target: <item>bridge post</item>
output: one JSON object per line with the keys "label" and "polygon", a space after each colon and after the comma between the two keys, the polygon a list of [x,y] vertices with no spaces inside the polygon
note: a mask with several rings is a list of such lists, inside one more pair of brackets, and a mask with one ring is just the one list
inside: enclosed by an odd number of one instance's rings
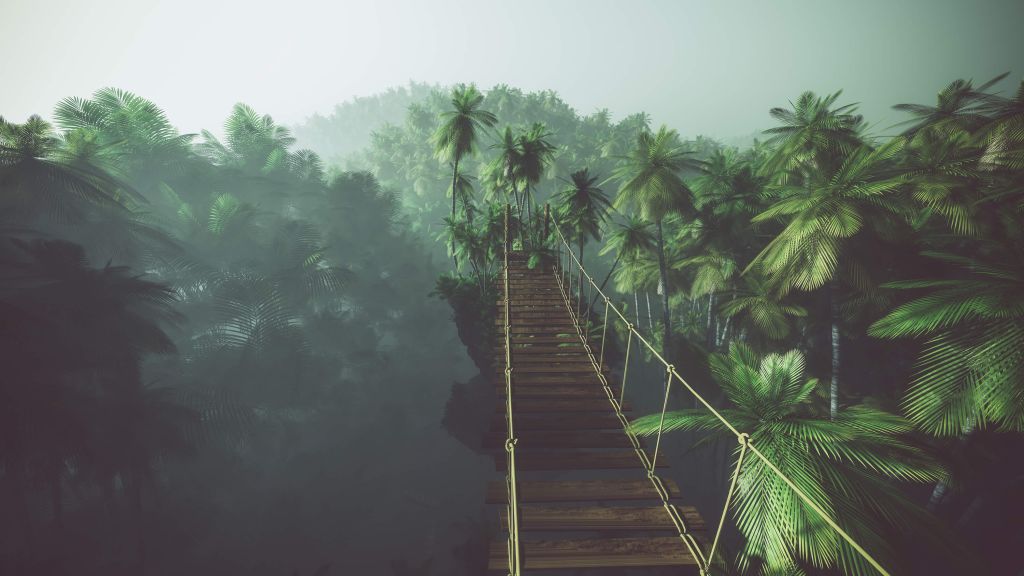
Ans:
{"label": "bridge post", "polygon": [[510,223],[510,215],[511,207],[509,203],[506,203],[504,211],[504,249],[506,253],[510,250],[509,225]]}

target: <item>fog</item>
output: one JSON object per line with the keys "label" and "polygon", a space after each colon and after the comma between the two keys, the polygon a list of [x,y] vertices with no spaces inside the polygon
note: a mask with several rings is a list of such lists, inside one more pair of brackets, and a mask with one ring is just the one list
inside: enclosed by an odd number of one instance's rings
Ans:
{"label": "fog", "polygon": [[276,2],[113,0],[84,3],[53,1],[5,0],[0,25],[0,47],[8,88],[0,92],[0,109],[8,118],[20,119],[67,95],[85,96],[104,86],[117,86],[159,101],[186,134],[217,127],[235,102],[243,100],[286,124],[297,124],[316,112],[329,113],[335,104],[413,81],[445,85],[472,81],[485,88],[504,83],[527,90],[555,90],[582,114],[607,107],[617,119],[640,110],[690,136],[744,137],[769,125],[766,111],[795,97],[795,87],[828,93],[841,89],[884,131],[896,118],[888,109],[894,102],[923,102],[952,77],[983,79],[1018,67],[1024,44],[1017,25],[1024,19],[1024,5],[1014,0],[935,0],[842,2],[732,0],[725,2],[661,1],[568,1],[476,2],[467,0],[351,2]]}
{"label": "fog", "polygon": [[[659,474],[680,487],[677,504],[712,527],[722,513],[742,431],[894,574],[1019,574],[1024,567],[1015,547],[1024,529],[1024,2],[438,1],[292,3],[107,0],[99,3],[6,0],[0,9],[0,575],[76,576],[480,576],[501,567],[508,533],[486,491],[501,480],[506,451],[502,270],[507,247],[517,268],[514,325],[544,335],[517,337],[511,356],[518,370],[548,337],[576,352],[592,368],[577,341],[563,293],[591,323],[580,328],[599,350],[614,392],[629,379],[630,435],[666,431]],[[875,574],[759,459],[741,469],[715,567],[736,574]],[[568,369],[566,347],[543,351],[512,389],[529,397],[527,420],[612,416],[599,376]],[[594,429],[547,437],[521,449],[524,479],[645,478],[637,467],[530,469],[532,457],[570,463],[623,448],[634,457],[616,419],[612,447],[586,437]],[[626,522],[547,532],[529,527],[526,540],[677,535]],[[639,568],[599,569],[600,574],[678,574],[637,559]],[[581,294],[570,251],[595,281]],[[667,359],[688,382],[664,391]],[[733,422],[725,426],[703,408],[713,406]]]}

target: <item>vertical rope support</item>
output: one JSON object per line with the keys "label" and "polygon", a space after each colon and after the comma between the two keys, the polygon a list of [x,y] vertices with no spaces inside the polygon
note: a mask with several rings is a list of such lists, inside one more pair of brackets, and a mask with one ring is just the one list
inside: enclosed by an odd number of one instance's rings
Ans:
{"label": "vertical rope support", "polygon": [[623,376],[620,391],[620,396],[619,405],[621,406],[623,401],[626,388],[632,340],[633,338],[634,329],[633,325],[627,323],[627,330],[628,334],[626,351],[623,372]]}
{"label": "vertical rope support", "polygon": [[740,450],[738,455],[736,464],[729,488],[727,493],[722,512],[716,531],[710,551],[706,559],[706,564],[702,570],[705,574],[710,574],[710,568],[711,564],[714,560],[715,554],[732,499],[737,485],[742,466],[750,441],[749,435],[745,433],[741,433],[737,438],[740,446]]}
{"label": "vertical rope support", "polygon": [[666,379],[665,390],[658,431],[650,470],[649,474],[653,475],[656,467],[657,460],[659,455],[661,439],[663,434],[665,416],[667,409],[674,365],[668,365],[666,368]]}
{"label": "vertical rope support", "polygon": [[[749,452],[759,460],[805,504],[809,507],[882,576],[890,576],[888,572],[829,515],[751,442],[710,403],[675,371],[674,367],[642,336],[618,307],[611,306],[605,293],[593,284],[593,278],[587,277],[599,296],[606,299],[606,313],[612,310],[628,328],[627,346],[620,397],[617,403],[610,397],[614,409],[643,466],[648,470],[648,476],[676,524],[681,537],[700,569],[702,576],[708,574],[711,564],[692,536],[687,532],[680,516],[672,513],[665,487],[654,473],[662,435],[664,431],[664,421],[672,377],[676,379],[724,428],[737,437],[743,446],[740,452]],[[629,421],[621,414],[621,405],[625,394],[632,340],[634,336],[653,358],[664,365],[668,373],[654,459],[649,458],[641,448],[635,435],[629,430]],[[554,231],[560,244],[559,250],[564,248],[566,252],[566,264],[560,286],[569,314],[573,315],[574,309],[571,299],[572,273],[570,264],[574,262],[581,269],[578,290],[582,298],[582,281],[585,271],[559,227],[557,222],[553,222]],[[730,486],[725,509],[727,513],[736,486]],[[738,460],[732,483],[736,484],[742,461]],[[720,536],[722,521],[721,517],[712,552]],[[573,318],[579,332],[578,300],[577,313]],[[637,305],[637,318],[639,326],[639,305]],[[593,355],[584,341],[592,360]],[[570,291],[564,290],[568,283]]]}
{"label": "vertical rope support", "polygon": [[567,250],[567,264],[566,269],[568,277],[568,287],[567,296],[571,301],[572,293],[573,279],[573,275],[569,266],[571,265],[571,250]]}
{"label": "vertical rope support", "polygon": [[587,305],[585,313],[586,314],[585,318],[586,332],[588,340],[589,340],[591,311],[592,307],[590,304],[594,285],[592,281],[588,283],[588,288],[586,301]]}
{"label": "vertical rope support", "polygon": [[608,311],[610,303],[608,298],[604,297],[605,305],[603,323],[600,351],[598,365],[602,371],[604,366],[603,361],[607,335],[608,315]]}
{"label": "vertical rope support", "polygon": [[508,556],[509,576],[519,576],[521,572],[520,568],[521,550],[519,539],[519,519],[515,448],[518,440],[515,435],[512,406],[513,398],[512,387],[510,293],[509,268],[509,222],[511,209],[510,205],[506,204],[504,218],[504,272],[503,276],[504,292],[504,330],[506,407],[506,438],[505,447],[507,459],[507,465],[508,523],[509,540],[508,545]]}
{"label": "vertical rope support", "polygon": [[576,314],[578,318],[581,315],[582,311],[581,305],[582,307],[583,289],[582,291],[583,283],[583,269],[578,260],[577,259],[576,263],[579,270],[578,275],[578,283],[577,290],[578,296],[576,304]]}

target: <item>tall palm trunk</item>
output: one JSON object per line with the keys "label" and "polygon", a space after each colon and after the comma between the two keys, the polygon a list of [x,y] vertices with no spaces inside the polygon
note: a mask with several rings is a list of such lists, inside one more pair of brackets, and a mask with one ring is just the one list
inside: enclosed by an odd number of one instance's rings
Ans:
{"label": "tall palm trunk", "polygon": [[642,325],[640,317],[640,311],[638,297],[638,292],[634,289],[634,299],[636,318],[636,327],[638,331],[642,329]]}
{"label": "tall palm trunk", "polygon": [[663,316],[663,348],[662,353],[666,360],[672,362],[668,352],[671,350],[671,332],[667,270],[665,255],[662,220],[657,220],[657,227],[658,259],[661,283],[663,288],[662,292]]}
{"label": "tall palm trunk", "polygon": [[[578,285],[578,298],[577,302],[582,303],[584,295],[583,284],[583,249],[584,243],[583,238],[581,235],[578,242],[578,252],[579,270],[577,287]],[[577,309],[577,314],[582,314],[583,311],[579,305]]]}
{"label": "tall palm trunk", "polygon": [[526,192],[524,195],[524,203],[526,204],[527,218],[533,225],[532,208],[532,201],[531,190],[529,185],[527,185]]}
{"label": "tall palm trunk", "polygon": [[706,338],[709,348],[712,348],[714,344],[714,336],[715,332],[712,328],[713,322],[713,311],[715,298],[715,294],[713,292],[708,295]]}
{"label": "tall palm trunk", "polygon": [[830,419],[834,419],[837,415],[838,407],[840,356],[840,340],[839,327],[840,315],[838,301],[839,286],[837,280],[833,279],[829,282],[828,292],[830,319],[831,367],[830,384]]}
{"label": "tall palm trunk", "polygon": [[649,324],[649,327],[652,333],[654,332],[654,328],[653,319],[652,309],[649,296],[649,292],[645,290],[645,296],[647,308]]}
{"label": "tall palm trunk", "polygon": [[[452,226],[454,227],[456,220],[456,198],[457,194],[456,189],[458,174],[459,157],[456,156],[453,163],[452,196],[452,207],[451,214]],[[455,237],[453,233],[451,241],[451,248],[453,260],[456,270],[458,267],[458,261],[455,248]]]}

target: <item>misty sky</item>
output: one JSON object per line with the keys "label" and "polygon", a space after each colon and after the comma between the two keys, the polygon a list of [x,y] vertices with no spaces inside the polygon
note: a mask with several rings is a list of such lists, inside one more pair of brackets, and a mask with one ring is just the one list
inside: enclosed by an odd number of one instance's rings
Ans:
{"label": "misty sky", "polygon": [[501,82],[528,90],[555,89],[581,113],[607,106],[616,117],[643,109],[686,135],[741,136],[772,124],[766,110],[794,98],[806,88],[823,93],[843,88],[846,101],[857,101],[880,133],[897,118],[888,108],[899,101],[931,102],[937,90],[955,77],[986,79],[1009,69],[1013,85],[1024,75],[1024,0],[804,1],[735,0],[703,1],[418,0],[353,2],[170,0],[2,0],[0,11],[0,50],[6,83],[0,93],[0,114],[18,123],[32,112],[48,115],[60,97],[86,96],[102,86],[118,86],[154,100],[184,132],[220,127],[234,102],[244,101],[284,123],[295,124],[314,112],[329,112],[336,103],[414,80],[432,83],[475,82],[484,89]]}

